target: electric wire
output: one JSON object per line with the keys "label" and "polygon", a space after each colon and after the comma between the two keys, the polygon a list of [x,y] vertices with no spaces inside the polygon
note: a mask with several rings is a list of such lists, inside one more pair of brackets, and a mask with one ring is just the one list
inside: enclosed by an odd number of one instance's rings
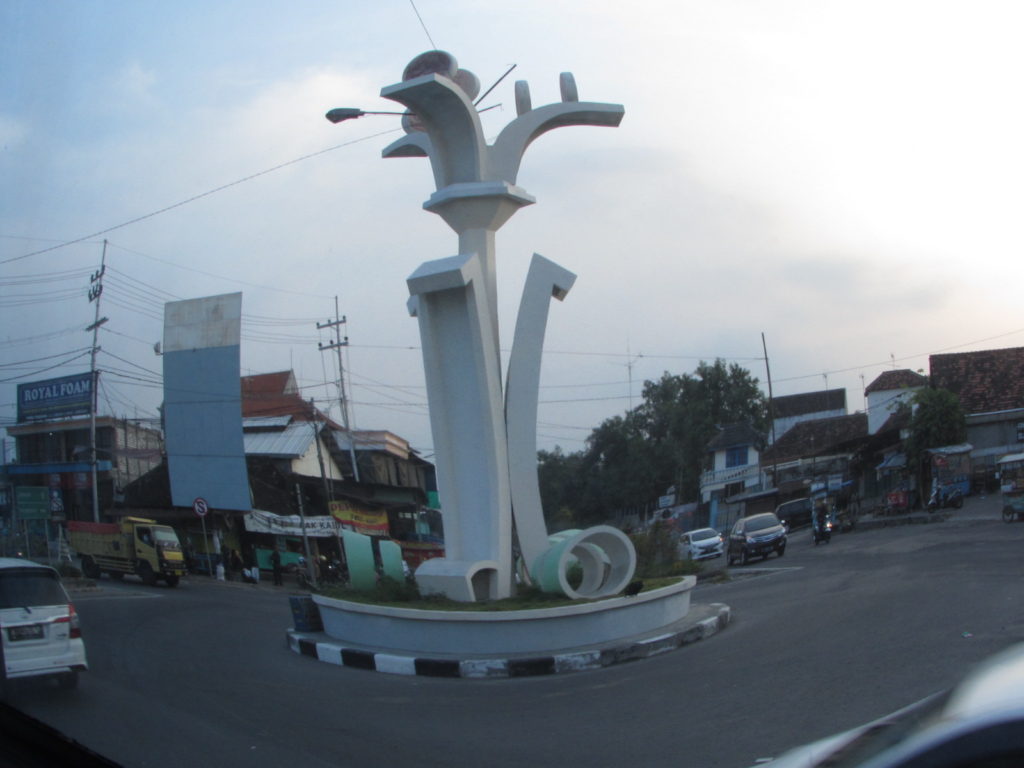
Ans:
{"label": "electric wire", "polygon": [[217,193],[306,160],[349,146],[391,133],[402,129],[389,129],[313,152],[293,159],[201,193],[162,208],[87,235],[18,256],[0,260],[0,264],[7,264],[47,253],[95,238],[157,216]]}

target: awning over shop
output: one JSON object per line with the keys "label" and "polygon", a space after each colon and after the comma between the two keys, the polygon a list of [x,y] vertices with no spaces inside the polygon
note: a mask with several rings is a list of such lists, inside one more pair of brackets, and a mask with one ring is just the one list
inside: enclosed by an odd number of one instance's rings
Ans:
{"label": "awning over shop", "polygon": [[929,448],[928,452],[932,454],[945,455],[955,455],[969,452],[973,450],[973,445],[969,443],[963,443],[955,445],[941,447]]}
{"label": "awning over shop", "polygon": [[906,457],[904,453],[900,452],[895,452],[888,455],[876,468],[876,470],[883,470],[900,469],[906,467]]}

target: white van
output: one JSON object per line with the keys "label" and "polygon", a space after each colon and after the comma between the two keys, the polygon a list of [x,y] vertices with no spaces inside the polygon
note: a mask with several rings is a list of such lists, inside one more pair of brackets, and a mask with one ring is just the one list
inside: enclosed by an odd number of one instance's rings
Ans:
{"label": "white van", "polygon": [[42,676],[55,678],[61,688],[70,689],[77,685],[78,673],[88,669],[84,644],[76,611],[67,594],[55,569],[22,559],[0,558],[0,645],[4,675],[0,680],[0,685],[11,679]]}

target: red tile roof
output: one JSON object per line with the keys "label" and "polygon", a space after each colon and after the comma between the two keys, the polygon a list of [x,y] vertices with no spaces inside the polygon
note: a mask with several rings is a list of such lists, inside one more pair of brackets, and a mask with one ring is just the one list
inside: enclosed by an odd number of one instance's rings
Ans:
{"label": "red tile roof", "polygon": [[870,394],[874,392],[895,390],[928,386],[928,377],[908,369],[900,369],[898,370],[887,370],[882,373],[865,388],[865,394]]}
{"label": "red tile roof", "polygon": [[786,461],[843,451],[847,450],[868,435],[867,426],[867,414],[857,413],[852,415],[804,421],[796,424],[761,454],[761,462],[772,461]]}
{"label": "red tile roof", "polygon": [[948,390],[958,395],[965,414],[985,413],[1024,408],[1024,347],[934,355],[930,356],[931,381],[933,386]]}
{"label": "red tile roof", "polygon": [[775,419],[839,410],[846,411],[846,389],[834,389],[772,398],[772,409]]}
{"label": "red tile roof", "polygon": [[[300,421],[311,421],[314,417],[314,407],[299,394],[292,370],[273,373],[248,376],[242,378],[242,416],[250,418],[289,415]],[[341,430],[340,426],[331,420],[320,410],[315,408],[316,418],[325,422],[333,428]]]}
{"label": "red tile roof", "polygon": [[291,370],[272,373],[247,376],[241,378],[242,398],[248,397],[268,395],[297,394],[297,388],[293,373]]}

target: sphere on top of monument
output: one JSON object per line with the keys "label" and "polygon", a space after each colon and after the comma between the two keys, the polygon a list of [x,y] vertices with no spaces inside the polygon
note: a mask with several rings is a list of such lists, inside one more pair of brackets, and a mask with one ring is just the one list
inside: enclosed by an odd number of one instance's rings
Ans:
{"label": "sphere on top of monument", "polygon": [[[441,75],[453,81],[466,95],[471,102],[480,92],[480,79],[469,70],[460,69],[454,56],[443,50],[432,50],[418,55],[405,67],[402,77],[403,82],[429,74]],[[418,116],[408,111],[402,118],[402,126],[406,133],[423,132],[425,128]]]}
{"label": "sphere on top of monument", "polygon": [[402,78],[403,82],[428,74],[438,74],[453,80],[458,69],[457,61],[450,53],[440,50],[431,50],[416,56],[405,68]]}
{"label": "sphere on top of monument", "polygon": [[469,70],[460,69],[454,56],[443,50],[432,50],[418,55],[407,65],[403,73],[402,80],[406,81],[429,74],[437,74],[445,77],[455,82],[466,94],[471,101],[476,97],[480,90],[480,82],[477,76]]}

